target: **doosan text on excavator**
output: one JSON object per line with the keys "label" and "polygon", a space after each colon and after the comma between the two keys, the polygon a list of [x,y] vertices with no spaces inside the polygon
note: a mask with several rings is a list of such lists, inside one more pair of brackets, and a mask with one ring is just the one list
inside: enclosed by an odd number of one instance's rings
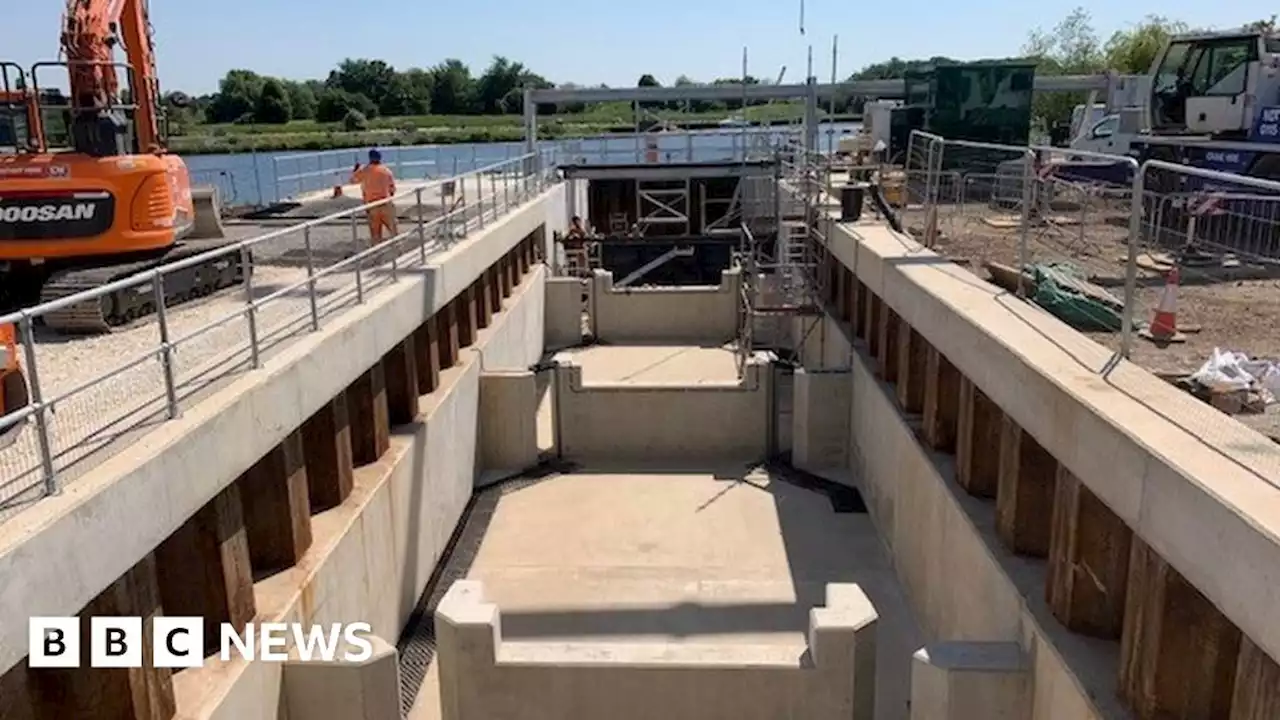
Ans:
{"label": "doosan text on excavator", "polygon": [[[179,156],[167,152],[160,90],[146,0],[67,0],[60,42],[63,60],[23,66],[13,62],[0,62],[0,125],[9,128],[8,139],[0,135],[0,160],[0,312],[75,294],[163,264],[206,253],[225,246],[213,188],[192,188],[189,171]],[[42,316],[45,325],[65,332],[101,332],[155,311],[152,292],[134,286]],[[166,276],[166,300],[174,304],[242,282],[248,269],[235,253],[218,256]]]}

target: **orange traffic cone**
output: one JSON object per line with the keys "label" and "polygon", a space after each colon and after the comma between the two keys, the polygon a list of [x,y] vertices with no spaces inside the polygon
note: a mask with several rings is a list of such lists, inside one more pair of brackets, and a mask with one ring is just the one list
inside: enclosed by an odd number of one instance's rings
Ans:
{"label": "orange traffic cone", "polygon": [[1166,275],[1166,286],[1162,289],[1159,301],[1150,325],[1140,333],[1144,337],[1157,343],[1172,343],[1185,341],[1185,336],[1178,330],[1176,316],[1177,290],[1180,279],[1179,271],[1176,266]]}

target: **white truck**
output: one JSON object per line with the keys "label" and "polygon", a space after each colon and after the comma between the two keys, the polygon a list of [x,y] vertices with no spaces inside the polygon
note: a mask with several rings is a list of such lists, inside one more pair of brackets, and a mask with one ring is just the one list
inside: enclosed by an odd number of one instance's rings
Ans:
{"label": "white truck", "polygon": [[1150,90],[1144,102],[1099,119],[1073,137],[1071,148],[1133,157],[1141,161],[1152,159],[1280,181],[1280,36],[1254,31],[1234,31],[1177,36],[1171,39],[1156,59],[1149,74]]}

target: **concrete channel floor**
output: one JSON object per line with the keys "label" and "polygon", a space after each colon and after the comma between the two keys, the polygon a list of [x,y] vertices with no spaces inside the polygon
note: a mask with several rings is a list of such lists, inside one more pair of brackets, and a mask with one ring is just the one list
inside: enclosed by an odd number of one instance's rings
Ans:
{"label": "concrete channel floor", "polygon": [[[752,643],[784,645],[800,653],[805,649],[809,609],[822,603],[827,582],[858,582],[881,614],[878,631],[877,718],[895,720],[909,716],[910,657],[924,642],[875,529],[866,514],[834,512],[827,497],[756,470],[728,467],[721,471],[598,473],[585,470],[487,491],[498,496],[489,503],[477,503],[440,583],[464,577],[483,581],[488,597],[501,608],[504,638],[514,642]],[[408,718],[419,720],[439,717],[438,681],[432,661]]]}

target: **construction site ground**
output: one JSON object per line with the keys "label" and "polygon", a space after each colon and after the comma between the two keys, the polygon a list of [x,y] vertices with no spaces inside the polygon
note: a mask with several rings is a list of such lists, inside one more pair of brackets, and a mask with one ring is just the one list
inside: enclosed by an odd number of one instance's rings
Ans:
{"label": "construction site ground", "polygon": [[[1176,307],[1178,327],[1182,330],[1183,341],[1161,345],[1135,335],[1129,359],[1159,376],[1173,381],[1197,371],[1217,348],[1243,353],[1252,358],[1279,359],[1280,351],[1280,272],[1275,268],[1242,263],[1238,266],[1181,267]],[[1108,207],[1100,205],[1054,213],[1034,225],[1028,241],[1030,263],[1071,263],[1085,271],[1092,282],[1123,302],[1128,238],[1128,203],[1124,202]],[[1014,213],[990,208],[985,202],[940,207],[939,234],[934,249],[988,280],[993,279],[986,263],[999,263],[1014,269],[1018,266],[1020,233]],[[1137,290],[1138,311],[1134,318],[1139,327],[1151,321],[1166,282],[1166,257],[1155,250],[1140,251]],[[1232,414],[1238,421],[1280,442],[1280,403],[1272,403],[1264,412]],[[903,212],[904,225],[918,238],[924,238],[924,212],[917,207]],[[1120,350],[1120,332],[1085,332],[1096,342],[1114,350]]]}

